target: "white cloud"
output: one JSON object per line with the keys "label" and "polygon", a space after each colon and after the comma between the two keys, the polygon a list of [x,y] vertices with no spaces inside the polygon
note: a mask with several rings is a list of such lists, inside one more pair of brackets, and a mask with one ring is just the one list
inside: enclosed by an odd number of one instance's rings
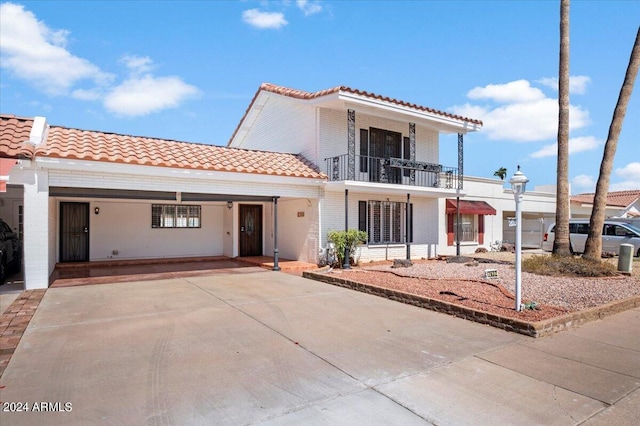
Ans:
{"label": "white cloud", "polygon": [[[483,123],[483,131],[489,139],[496,140],[525,141],[544,141],[557,137],[558,107],[557,99],[546,97],[542,91],[532,87],[527,80],[518,80],[504,84],[494,84],[483,87],[477,87],[468,92],[467,96],[471,99],[493,101],[488,105],[474,105],[469,103],[451,108],[454,113],[468,117],[481,119]],[[586,127],[590,122],[588,112],[579,106],[571,105],[570,110],[570,131]]]}
{"label": "white cloud", "polygon": [[307,0],[296,0],[296,4],[299,9],[302,10],[306,17],[307,16],[312,15],[318,13],[322,11],[322,7],[318,1],[311,2]]}
{"label": "white cloud", "polygon": [[54,31],[46,26],[42,21],[38,21],[33,13],[25,10],[23,6],[10,3],[2,3],[0,7],[0,40],[1,66],[9,71],[16,77],[27,81],[49,94],[54,95],[67,94],[71,87],[81,80],[90,80],[99,85],[106,84],[112,80],[113,76],[100,70],[97,66],[86,60],[73,55],[65,48],[69,32],[65,30]]}
{"label": "white cloud", "polygon": [[78,89],[74,90],[71,94],[72,97],[79,100],[89,101],[93,101],[100,100],[103,96],[103,90],[96,88],[92,89]]}
{"label": "white cloud", "polygon": [[143,76],[132,76],[121,84],[113,88],[104,99],[104,107],[111,112],[128,116],[140,116],[170,108],[175,108],[184,100],[198,95],[200,91],[194,86],[187,84],[178,77],[173,76],[167,77],[156,77],[148,74]]}
{"label": "white cloud", "polygon": [[148,57],[141,57],[134,55],[126,55],[120,58],[120,62],[124,63],[132,74],[141,74],[146,73],[152,71],[155,67],[152,60]]}
{"label": "white cloud", "polygon": [[489,99],[499,103],[520,103],[536,101],[545,99],[544,93],[539,89],[531,87],[529,82],[525,80],[519,80],[503,84],[491,84],[484,87],[477,87],[471,90],[467,93],[467,97],[471,99]]}
{"label": "white cloud", "polygon": [[[156,68],[151,58],[132,55],[124,55],[119,61],[127,67],[130,74],[128,78],[119,85],[109,88],[104,97],[103,102],[106,109],[117,114],[128,116],[140,116],[170,108],[175,108],[186,99],[194,97],[200,94],[200,90],[196,87],[186,83],[180,78],[176,76],[160,77],[155,76],[148,72]],[[92,93],[81,92],[76,95],[90,97]]]}
{"label": "white cloud", "polygon": [[624,181],[612,184],[610,184],[609,189],[610,192],[616,191],[639,190],[640,188],[640,180],[637,180],[633,181]]}
{"label": "white cloud", "polygon": [[243,11],[242,16],[244,22],[259,29],[278,29],[288,24],[283,13],[275,12],[263,12],[257,9],[251,9]]}
{"label": "white cloud", "polygon": [[[621,168],[615,169],[613,174],[622,178],[623,180],[609,185],[609,191],[640,190],[640,162],[632,162]],[[594,192],[597,181],[593,176],[585,175],[578,175],[572,179],[572,186],[576,188],[576,192]]]}
{"label": "white cloud", "polygon": [[534,153],[530,154],[530,157],[535,158],[539,158],[551,156],[555,156],[557,153],[557,143],[555,143],[543,146],[540,150],[534,152]]}
{"label": "white cloud", "polygon": [[[591,81],[590,77],[586,76],[571,76],[570,79],[570,85],[569,89],[571,94],[585,94],[588,85]],[[556,91],[558,91],[558,77],[549,77],[543,78],[535,81],[543,85],[551,88]]]}
{"label": "white cloud", "polygon": [[464,117],[477,118],[481,118],[486,116],[490,112],[490,108],[467,103],[463,105],[453,106],[452,111],[456,114]]}
{"label": "white cloud", "polygon": [[[624,178],[633,180],[640,181],[640,162],[632,162],[621,168],[616,169],[614,173],[619,176]],[[640,189],[640,187],[639,187],[635,189]]]}
{"label": "white cloud", "polygon": [[615,183],[610,185],[610,191],[635,190],[640,190],[640,162],[632,162],[621,168],[615,169],[614,174],[624,179],[622,182]]}
{"label": "white cloud", "polygon": [[593,176],[586,175],[582,174],[584,175],[579,175],[574,177],[571,182],[572,188],[572,192],[577,193],[593,192],[595,189],[596,181]]}
{"label": "white cloud", "polygon": [[593,136],[586,136],[582,137],[571,138],[569,141],[569,153],[571,154],[580,152],[594,150],[604,143]]}
{"label": "white cloud", "polygon": [[[98,67],[87,60],[73,55],[66,48],[69,32],[65,30],[53,31],[22,6],[10,3],[1,3],[0,8],[0,40],[1,66],[7,69],[18,78],[25,79],[48,94],[70,96],[75,99],[86,101],[102,101],[105,108],[114,113],[131,116],[143,115],[178,106],[185,99],[199,94],[199,90],[178,77],[157,77],[149,73],[155,68],[151,58],[133,55],[125,55],[119,60],[127,67],[129,74],[128,78],[118,85],[114,85],[115,76],[101,71]],[[93,83],[93,87],[77,87],[88,80]]]}
{"label": "white cloud", "polygon": [[[586,136],[584,137],[571,138],[569,141],[569,154],[574,154],[580,152],[594,150],[603,143],[592,136]],[[530,157],[535,158],[539,158],[557,155],[557,143],[546,145],[541,149],[531,154]]]}

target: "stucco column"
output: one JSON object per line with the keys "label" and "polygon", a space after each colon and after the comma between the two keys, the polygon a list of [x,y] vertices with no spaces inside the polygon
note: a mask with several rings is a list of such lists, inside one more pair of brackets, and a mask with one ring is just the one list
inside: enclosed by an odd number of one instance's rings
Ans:
{"label": "stucco column", "polygon": [[48,289],[49,276],[55,265],[55,244],[49,244],[55,240],[54,235],[50,235],[50,232],[55,232],[55,227],[50,230],[50,224],[56,221],[50,221],[50,214],[55,213],[50,210],[48,178],[48,172],[41,170],[25,171],[24,194],[24,227],[23,240],[24,261],[23,265],[25,289]]}

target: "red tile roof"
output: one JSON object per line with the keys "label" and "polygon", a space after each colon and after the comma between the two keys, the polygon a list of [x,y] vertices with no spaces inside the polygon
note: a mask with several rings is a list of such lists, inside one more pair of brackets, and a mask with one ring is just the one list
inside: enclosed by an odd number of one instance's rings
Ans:
{"label": "red tile roof", "polygon": [[388,97],[384,97],[374,93],[351,88],[346,86],[340,86],[315,92],[307,92],[295,89],[288,88],[268,83],[263,83],[259,89],[262,90],[287,96],[299,99],[313,99],[335,93],[345,92],[373,99],[384,101],[430,113],[440,115],[459,120],[482,125],[482,121],[461,116],[419,105]]}
{"label": "red tile roof", "polygon": [[481,120],[469,118],[453,114],[423,106],[388,97],[384,97],[374,93],[351,88],[347,86],[339,86],[315,92],[308,92],[276,85],[269,83],[263,83],[254,96],[238,125],[234,131],[229,141],[230,144],[258,96],[260,92],[264,91],[281,95],[297,99],[309,100],[336,93],[344,92],[379,100],[414,109],[421,111],[480,125],[483,124]]}
{"label": "red tile roof", "polygon": [[321,179],[327,178],[301,155],[250,150],[151,138],[75,129],[50,125],[44,146],[33,147],[28,141],[33,120],[29,118],[21,118],[10,115],[0,115],[0,157],[11,158],[33,158],[34,156],[120,163],[129,164],[215,171],[223,171]]}
{"label": "red tile roof", "polygon": [[29,118],[17,117],[13,115],[4,115],[0,115],[0,157],[9,158],[17,158],[24,157],[23,147],[23,143],[29,140],[31,128],[33,124],[33,120]]}
{"label": "red tile roof", "polygon": [[[640,190],[630,190],[626,191],[621,191],[609,192],[607,195],[607,206],[627,207],[640,198]],[[585,193],[572,196],[570,197],[572,202],[588,204],[593,204],[595,193]]]}

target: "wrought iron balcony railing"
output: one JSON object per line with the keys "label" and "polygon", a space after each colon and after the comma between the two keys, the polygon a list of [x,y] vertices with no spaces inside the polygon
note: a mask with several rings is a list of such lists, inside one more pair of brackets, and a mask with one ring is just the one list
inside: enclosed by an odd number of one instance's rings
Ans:
{"label": "wrought iron balcony railing", "polygon": [[397,158],[384,158],[355,155],[350,168],[348,154],[325,158],[326,172],[330,181],[342,181],[349,180],[367,182],[385,183],[426,187],[454,189],[458,188],[459,178],[457,168],[447,167],[438,164],[408,160]]}

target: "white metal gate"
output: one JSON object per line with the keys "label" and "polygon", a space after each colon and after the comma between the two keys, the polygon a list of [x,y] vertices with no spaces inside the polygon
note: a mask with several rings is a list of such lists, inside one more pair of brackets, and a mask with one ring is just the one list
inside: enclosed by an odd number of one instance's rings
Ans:
{"label": "white metal gate", "polygon": [[[544,234],[544,222],[540,219],[522,219],[522,248],[540,248],[541,246]],[[508,220],[503,220],[503,240],[513,243],[515,242],[515,227],[509,227]]]}

